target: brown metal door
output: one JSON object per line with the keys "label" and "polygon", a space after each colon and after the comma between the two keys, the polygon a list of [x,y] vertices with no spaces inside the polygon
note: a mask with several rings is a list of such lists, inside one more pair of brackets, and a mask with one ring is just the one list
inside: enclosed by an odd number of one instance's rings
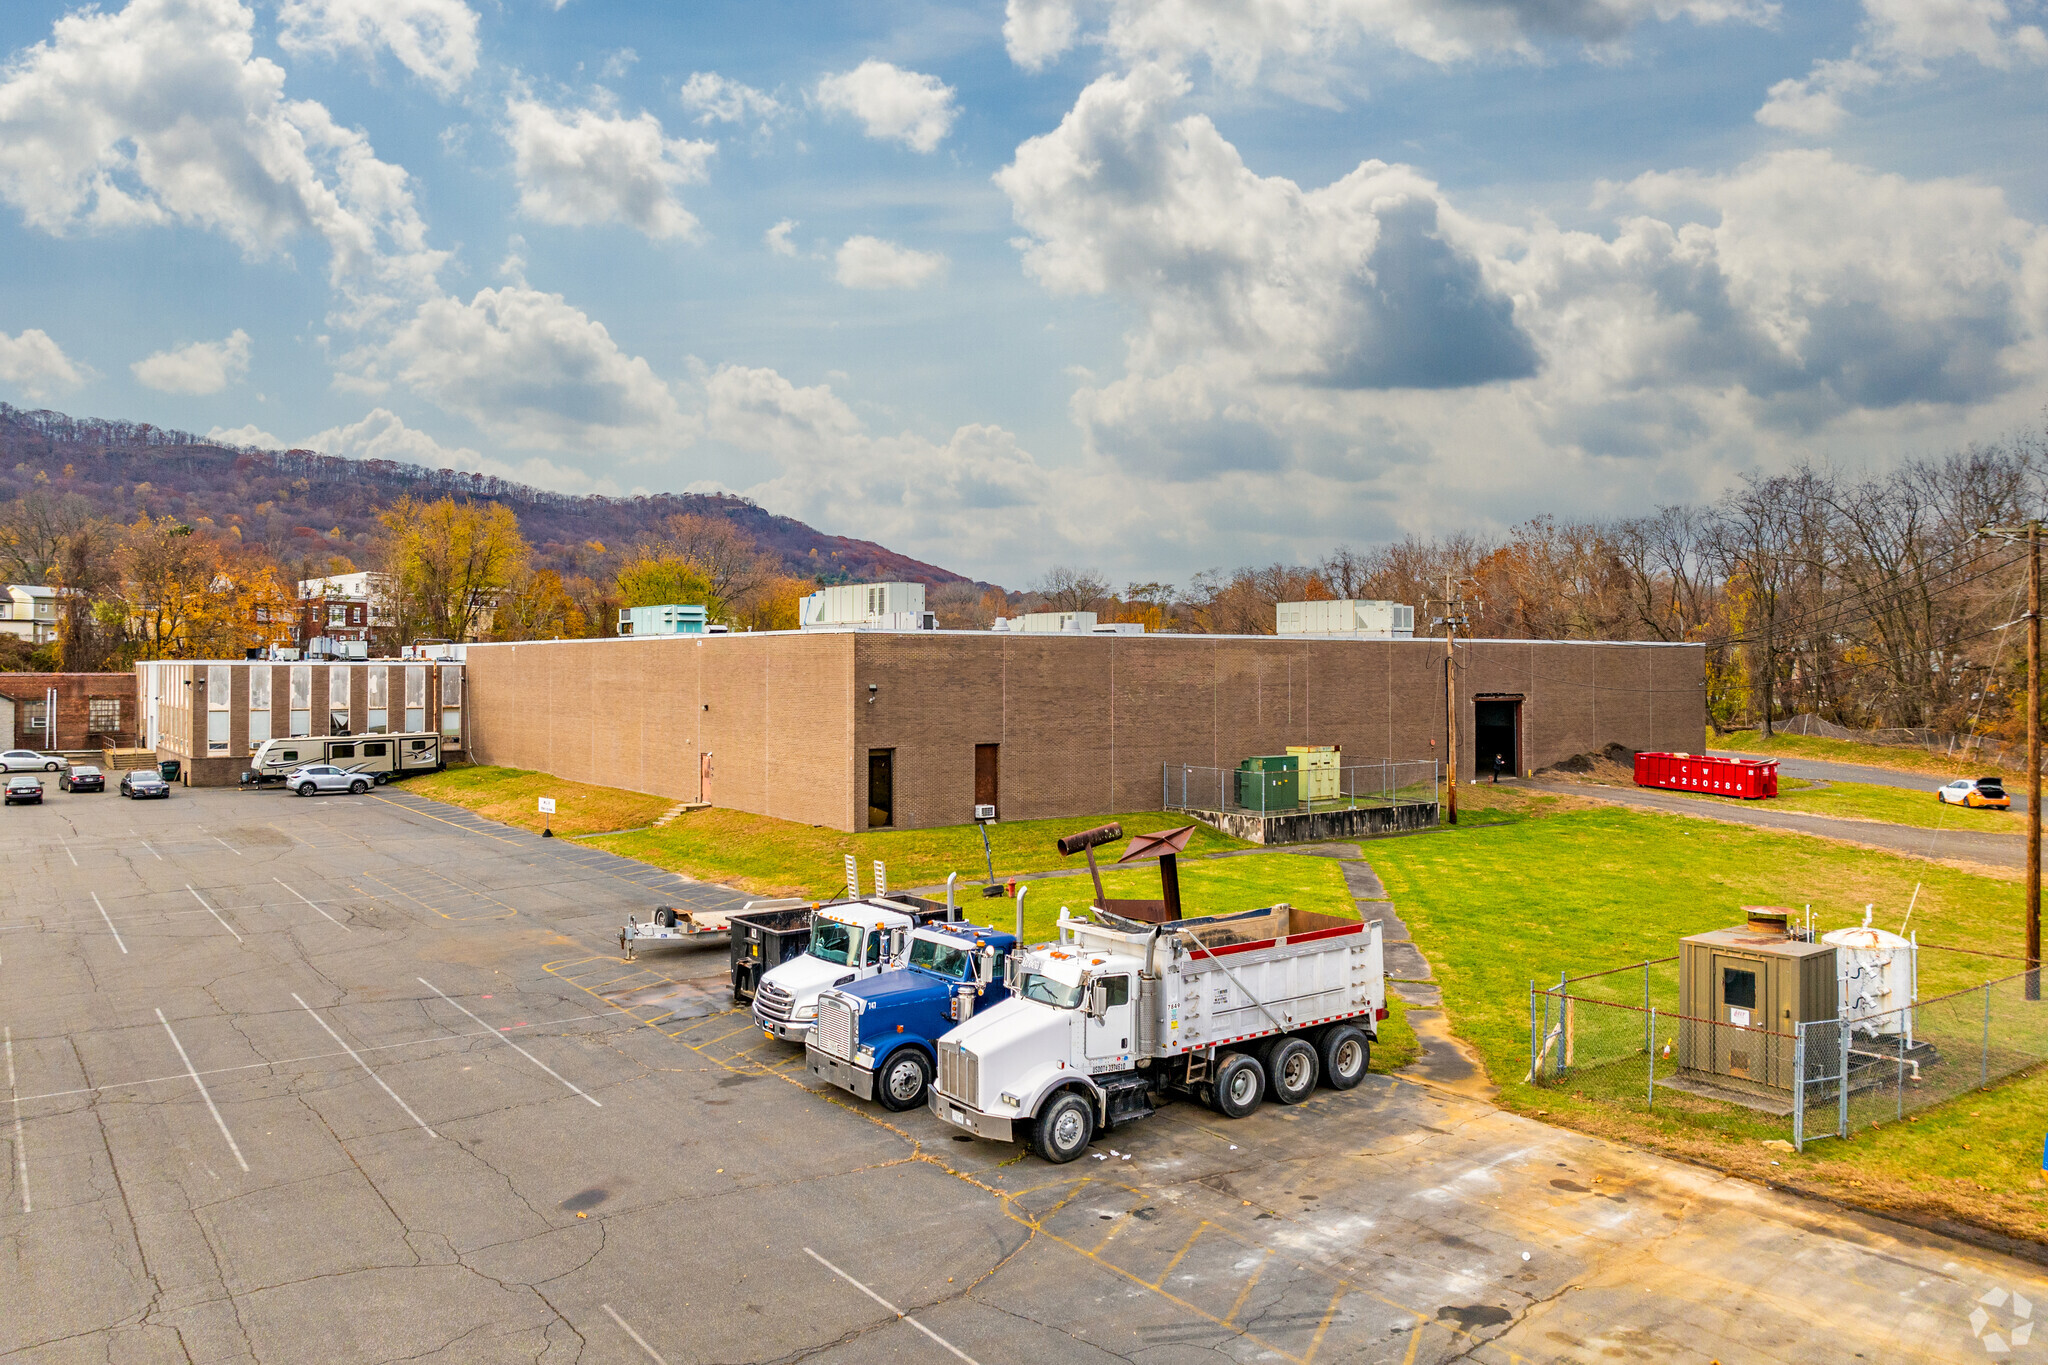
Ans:
{"label": "brown metal door", "polygon": [[1765,963],[1755,959],[1715,954],[1712,960],[1714,1012],[1714,1068],[1717,1073],[1764,1082],[1768,1077],[1767,1035],[1750,1031],[1752,1026],[1768,1028],[1769,1020],[1762,1005],[1766,998]]}
{"label": "brown metal door", "polygon": [[974,804],[995,807],[998,803],[998,784],[999,744],[976,744],[975,752]]}

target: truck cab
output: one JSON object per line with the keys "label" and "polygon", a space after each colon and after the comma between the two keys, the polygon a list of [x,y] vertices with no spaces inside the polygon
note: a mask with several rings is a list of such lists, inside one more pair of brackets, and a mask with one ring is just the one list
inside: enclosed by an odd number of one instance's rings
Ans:
{"label": "truck cab", "polygon": [[1013,935],[966,923],[919,926],[912,934],[905,965],[858,982],[825,990],[818,999],[816,1022],[807,1039],[808,1066],[815,1075],[864,1099],[876,1099],[893,1112],[923,1105],[935,1065],[937,1039],[948,1030],[1008,998],[1007,959],[1018,942]]}
{"label": "truck cab", "polygon": [[878,975],[902,964],[915,921],[912,909],[876,899],[823,904],[812,913],[810,940],[806,951],[764,973],[755,989],[752,1013],[765,1034],[784,1041],[803,1043],[816,1021],[820,993]]}

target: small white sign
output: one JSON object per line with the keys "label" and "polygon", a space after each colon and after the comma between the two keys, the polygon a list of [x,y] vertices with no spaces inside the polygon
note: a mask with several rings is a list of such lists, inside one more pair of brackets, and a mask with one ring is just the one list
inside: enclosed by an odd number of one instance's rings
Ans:
{"label": "small white sign", "polygon": [[1731,1024],[1748,1028],[1751,1024],[1751,1012],[1747,1009],[1736,1007],[1730,1007],[1729,1011]]}
{"label": "small white sign", "polygon": [[538,802],[538,813],[553,815],[556,809],[554,797],[539,797]]}

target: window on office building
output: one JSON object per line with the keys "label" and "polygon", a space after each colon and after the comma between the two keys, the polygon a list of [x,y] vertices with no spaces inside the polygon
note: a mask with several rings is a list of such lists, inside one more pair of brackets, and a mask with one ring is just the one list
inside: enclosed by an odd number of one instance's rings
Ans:
{"label": "window on office building", "polygon": [[249,693],[248,742],[251,752],[271,737],[272,669],[268,666],[258,664],[249,668]]}
{"label": "window on office building", "polygon": [[119,698],[88,698],[88,730],[92,733],[104,735],[118,734],[122,728],[122,706]]}

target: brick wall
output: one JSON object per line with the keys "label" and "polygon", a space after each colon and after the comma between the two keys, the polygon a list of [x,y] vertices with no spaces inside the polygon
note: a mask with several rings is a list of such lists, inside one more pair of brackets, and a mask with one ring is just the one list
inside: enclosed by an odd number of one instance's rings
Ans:
{"label": "brick wall", "polygon": [[[1338,744],[1348,763],[1439,759],[1445,730],[1444,644],[1440,641],[1345,641],[1220,637],[1099,637],[946,633],[789,633],[470,646],[468,657],[471,751],[475,759],[688,800],[699,797],[699,756],[711,753],[713,804],[843,829],[866,828],[869,751],[892,752],[896,826],[915,829],[970,819],[976,744],[997,744],[1002,818],[1048,818],[1156,808],[1166,764],[1233,768],[1241,758],[1300,744]],[[1525,769],[1617,742],[1633,749],[1698,749],[1705,735],[1703,651],[1696,646],[1484,641],[1458,645],[1461,773],[1474,773],[1473,697],[1486,694],[1519,701]]]}
{"label": "brick wall", "polygon": [[[126,742],[137,728],[136,683],[133,673],[0,673],[0,693],[13,701],[14,729],[7,739],[7,747],[72,750],[97,749],[112,743],[117,735]],[[41,705],[51,687],[57,688],[58,700],[54,741],[42,730],[27,727],[32,707]],[[119,704],[119,724],[106,734],[91,727],[91,700],[113,701]]]}

